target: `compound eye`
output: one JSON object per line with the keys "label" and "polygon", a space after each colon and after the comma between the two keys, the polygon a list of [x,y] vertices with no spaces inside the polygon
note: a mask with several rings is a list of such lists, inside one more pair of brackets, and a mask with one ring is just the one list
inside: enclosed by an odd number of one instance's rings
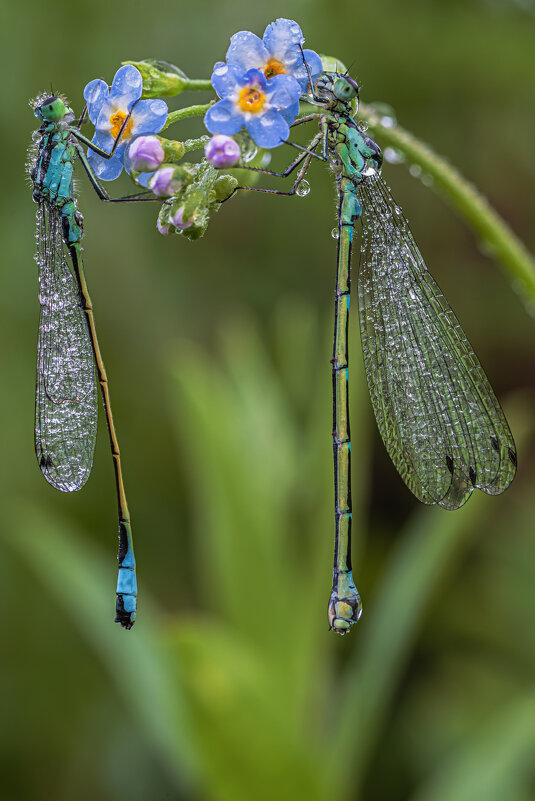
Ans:
{"label": "compound eye", "polygon": [[353,78],[349,76],[345,76],[346,80],[353,88],[357,96],[359,93],[359,87],[357,83]]}
{"label": "compound eye", "polygon": [[358,85],[353,79],[348,76],[344,76],[337,79],[334,84],[333,91],[338,100],[349,102],[355,98],[358,94]]}

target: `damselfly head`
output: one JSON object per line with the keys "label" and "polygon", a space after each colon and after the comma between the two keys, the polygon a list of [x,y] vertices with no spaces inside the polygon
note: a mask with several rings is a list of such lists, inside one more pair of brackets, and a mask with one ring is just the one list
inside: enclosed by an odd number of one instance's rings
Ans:
{"label": "damselfly head", "polygon": [[54,95],[46,96],[42,95],[38,97],[34,106],[34,112],[36,117],[46,122],[58,122],[63,119],[69,110],[62,98]]}
{"label": "damselfly head", "polygon": [[354,113],[358,105],[359,87],[356,81],[348,75],[337,72],[324,72],[316,84],[316,91],[320,98],[325,102],[328,107],[335,107],[340,103],[351,105]]}

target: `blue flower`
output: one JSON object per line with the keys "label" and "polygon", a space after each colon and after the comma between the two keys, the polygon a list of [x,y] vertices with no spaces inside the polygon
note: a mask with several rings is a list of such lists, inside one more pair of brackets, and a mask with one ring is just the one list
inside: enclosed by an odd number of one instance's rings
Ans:
{"label": "blue flower", "polygon": [[[294,21],[281,18],[267,26],[262,40],[250,31],[241,31],[232,36],[231,43],[226,55],[227,65],[240,68],[243,73],[253,68],[262,71],[268,80],[277,75],[284,74],[293,76],[300,85],[302,92],[307,92],[309,80],[300,45],[305,42],[300,26]],[[303,50],[314,83],[323,71],[321,59],[318,54],[311,50]]]}
{"label": "blue flower", "polygon": [[127,145],[132,138],[141,134],[155,134],[163,128],[167,119],[168,109],[165,102],[157,99],[139,100],[142,94],[143,80],[140,71],[131,65],[127,65],[120,68],[115,75],[111,88],[101,79],[94,80],[87,84],[84,90],[84,97],[87,103],[89,116],[95,127],[95,132],[92,143],[106,151],[110,152],[123,123],[132,108],[132,112],[115,153],[111,159],[105,159],[90,149],[88,151],[88,160],[97,177],[103,180],[114,180],[122,172]]}
{"label": "blue flower", "polygon": [[205,125],[210,133],[232,135],[237,133],[244,126],[258,146],[265,148],[274,148],[283,143],[289,136],[289,126],[298,114],[301,86],[293,76],[285,74],[279,74],[267,80],[262,72],[257,69],[250,69],[246,72],[236,66],[231,66],[219,61],[215,66],[212,78],[212,85],[221,99],[207,111],[204,120]]}

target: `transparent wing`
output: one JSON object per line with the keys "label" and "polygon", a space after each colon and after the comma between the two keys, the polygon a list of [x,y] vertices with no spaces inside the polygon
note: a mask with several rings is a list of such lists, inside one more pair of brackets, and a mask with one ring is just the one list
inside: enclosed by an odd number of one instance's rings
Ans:
{"label": "transparent wing", "polygon": [[363,208],[363,235],[358,283],[360,326],[368,385],[378,426],[389,454],[407,485],[421,501],[453,509],[463,505],[475,486],[488,494],[499,494],[508,487],[516,472],[516,448],[501,407],[458,321],[436,283],[428,271],[405,218],[379,175],[375,173],[364,180],[360,192]]}
{"label": "transparent wing", "polygon": [[86,317],[81,304],[77,282],[70,269],[65,255],[59,214],[42,202],[37,211],[37,250],[36,259],[39,269],[39,285],[40,315],[38,339],[36,388],[35,445],[38,462],[45,478],[57,489],[68,492],[80,489],[88,479],[92,466],[96,436],[98,412],[93,352]]}

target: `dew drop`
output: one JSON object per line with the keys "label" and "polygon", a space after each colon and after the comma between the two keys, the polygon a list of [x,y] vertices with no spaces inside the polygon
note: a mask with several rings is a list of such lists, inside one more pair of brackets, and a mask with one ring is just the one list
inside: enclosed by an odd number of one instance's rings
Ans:
{"label": "dew drop", "polygon": [[395,148],[391,147],[386,147],[383,153],[385,161],[391,164],[399,164],[405,162],[405,156],[403,152]]}
{"label": "dew drop", "polygon": [[392,106],[387,104],[378,102],[379,103],[372,103],[372,108],[380,116],[380,124],[385,128],[392,128],[397,124],[396,113]]}
{"label": "dew drop", "polygon": [[303,179],[299,183],[296,188],[296,194],[300,197],[304,197],[309,194],[310,190],[310,185],[307,180]]}
{"label": "dew drop", "polygon": [[34,142],[40,141],[39,140],[41,137],[39,132],[37,131],[33,131],[31,137]]}
{"label": "dew drop", "polygon": [[338,240],[340,235],[340,233],[338,227],[336,227],[331,230],[331,235],[333,239]]}
{"label": "dew drop", "polygon": [[241,162],[248,163],[254,159],[258,152],[258,148],[253,144],[243,152],[242,150]]}
{"label": "dew drop", "polygon": [[367,121],[366,120],[362,120],[360,121],[359,121],[358,125],[361,131],[365,132],[368,130],[369,126]]}
{"label": "dew drop", "polygon": [[422,169],[420,165],[416,164],[412,164],[409,169],[409,172],[412,177],[416,178],[420,178],[420,177],[422,173]]}
{"label": "dew drop", "polygon": [[427,173],[423,173],[421,177],[422,184],[427,187],[433,186],[432,185],[434,180],[432,175],[431,175]]}
{"label": "dew drop", "polygon": [[396,205],[395,207],[394,205],[394,210],[397,215],[401,215],[402,213],[402,209],[400,206]]}

